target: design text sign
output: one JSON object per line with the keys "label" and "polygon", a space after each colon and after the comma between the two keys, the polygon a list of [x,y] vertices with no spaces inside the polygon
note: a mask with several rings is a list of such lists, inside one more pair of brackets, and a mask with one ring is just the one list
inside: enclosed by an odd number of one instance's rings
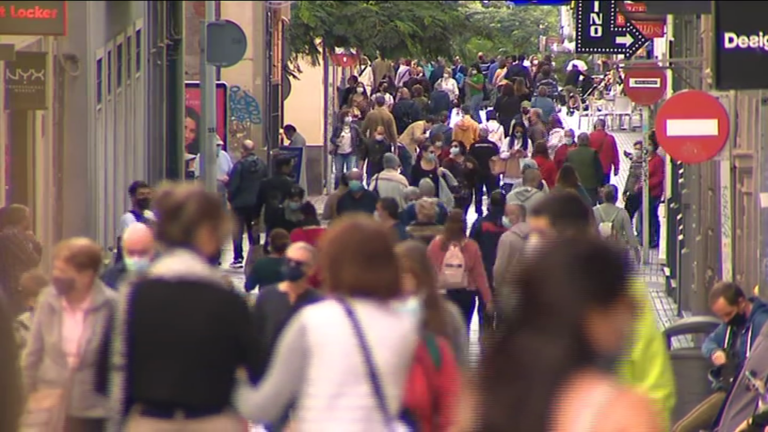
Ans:
{"label": "design text sign", "polygon": [[0,35],[26,35],[59,36],[66,35],[67,21],[66,1],[0,1]]}

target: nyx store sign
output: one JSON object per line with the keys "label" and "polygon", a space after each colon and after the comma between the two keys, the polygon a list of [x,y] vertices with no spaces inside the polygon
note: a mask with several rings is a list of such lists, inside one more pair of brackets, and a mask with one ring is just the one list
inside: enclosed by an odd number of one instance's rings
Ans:
{"label": "nyx store sign", "polygon": [[712,69],[714,73],[714,85],[719,90],[735,90],[768,89],[768,30],[768,26],[765,22],[765,18],[768,14],[768,2],[738,1],[715,1],[713,10],[714,30],[714,52]]}

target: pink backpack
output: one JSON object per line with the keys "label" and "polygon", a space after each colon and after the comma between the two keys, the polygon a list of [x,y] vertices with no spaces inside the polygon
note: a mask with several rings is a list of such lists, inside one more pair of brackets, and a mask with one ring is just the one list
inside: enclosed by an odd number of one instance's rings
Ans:
{"label": "pink backpack", "polygon": [[466,268],[466,264],[463,252],[463,243],[456,242],[452,242],[449,246],[442,263],[439,278],[441,289],[450,289],[467,288],[468,284],[468,273]]}

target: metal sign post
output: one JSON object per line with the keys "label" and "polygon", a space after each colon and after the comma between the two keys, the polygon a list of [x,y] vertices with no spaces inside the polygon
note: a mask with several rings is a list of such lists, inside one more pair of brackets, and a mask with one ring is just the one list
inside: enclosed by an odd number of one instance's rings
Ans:
{"label": "metal sign post", "polygon": [[200,156],[203,160],[198,160],[200,171],[200,178],[208,192],[217,192],[216,133],[216,103],[215,68],[207,62],[207,24],[215,20],[215,1],[205,1],[205,20],[201,22],[200,46],[201,46],[200,64],[201,124],[199,129],[201,134],[200,147]]}
{"label": "metal sign post", "polygon": [[642,188],[642,258],[644,264],[650,264],[650,209],[649,170],[649,159],[651,147],[650,139],[650,115],[651,117],[650,107],[644,105],[642,113],[643,118],[642,129],[644,141],[643,147],[642,172],[642,179],[643,183]]}

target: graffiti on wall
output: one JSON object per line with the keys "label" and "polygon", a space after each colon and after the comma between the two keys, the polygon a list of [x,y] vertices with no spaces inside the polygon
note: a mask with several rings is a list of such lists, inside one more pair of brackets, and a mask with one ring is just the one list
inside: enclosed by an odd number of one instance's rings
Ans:
{"label": "graffiti on wall", "polygon": [[249,138],[251,126],[258,126],[262,124],[262,115],[258,101],[251,93],[239,86],[234,85],[229,88],[229,94],[228,98],[230,119],[230,137],[239,142]]}

